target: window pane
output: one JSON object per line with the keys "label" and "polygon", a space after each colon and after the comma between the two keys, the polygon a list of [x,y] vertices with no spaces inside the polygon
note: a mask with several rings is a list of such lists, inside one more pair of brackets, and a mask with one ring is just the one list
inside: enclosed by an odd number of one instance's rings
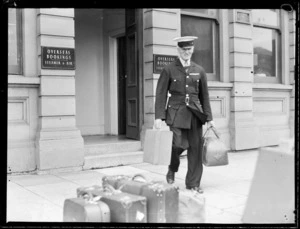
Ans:
{"label": "window pane", "polygon": [[276,40],[277,34],[276,30],[261,28],[254,27],[253,33],[254,55],[254,74],[258,76],[276,76]]}
{"label": "window pane", "polygon": [[19,29],[20,24],[19,26],[20,21],[18,13],[20,12],[15,9],[9,9],[8,14],[8,66],[9,64],[8,69],[9,73],[14,74],[21,74],[20,70],[21,64],[20,65],[21,57],[20,48],[18,44],[20,38]]}
{"label": "window pane", "polygon": [[213,20],[206,19],[190,16],[182,15],[181,22],[181,36],[196,36],[199,38],[195,42],[195,46],[194,53],[192,57],[192,60],[203,67],[207,73],[214,73],[213,63],[214,59],[213,52],[214,49],[213,44]]}
{"label": "window pane", "polygon": [[278,13],[276,10],[264,9],[262,10],[252,10],[253,22],[256,23],[272,26],[279,26],[279,20]]}
{"label": "window pane", "polygon": [[8,33],[9,35],[8,39],[9,43],[8,50],[8,58],[9,64],[16,65],[17,65],[17,34],[16,15],[16,10],[14,9],[9,9],[9,15],[8,13],[9,21],[8,19],[9,26],[8,30],[9,29]]}
{"label": "window pane", "polygon": [[183,11],[188,12],[195,13],[199,13],[204,14],[211,17],[217,17],[217,10],[215,9],[199,9],[193,8],[195,9],[191,8],[182,8]]}

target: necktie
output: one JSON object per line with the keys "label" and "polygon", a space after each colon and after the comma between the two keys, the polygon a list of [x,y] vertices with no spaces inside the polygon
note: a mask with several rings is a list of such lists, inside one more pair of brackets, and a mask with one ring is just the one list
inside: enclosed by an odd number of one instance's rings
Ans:
{"label": "necktie", "polygon": [[185,71],[188,72],[188,68],[189,68],[188,64],[188,60],[186,60],[184,64]]}

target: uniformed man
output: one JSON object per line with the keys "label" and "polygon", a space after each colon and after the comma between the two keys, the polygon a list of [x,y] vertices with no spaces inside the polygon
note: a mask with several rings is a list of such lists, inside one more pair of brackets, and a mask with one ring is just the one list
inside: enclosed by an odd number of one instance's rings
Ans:
{"label": "uniformed man", "polygon": [[[187,149],[188,170],[186,176],[185,183],[187,189],[195,190],[201,193],[204,191],[200,187],[200,183],[203,169],[202,160],[202,125],[207,122],[209,127],[214,125],[209,98],[206,73],[202,67],[191,61],[191,57],[194,50],[194,43],[197,37],[191,36],[186,36],[173,39],[177,42],[178,57],[176,60],[164,68],[160,75],[156,90],[155,115],[155,128],[160,130],[163,120],[168,125],[173,133],[172,151],[170,163],[166,177],[168,183],[174,183],[175,179],[175,172],[177,172],[180,164],[180,155]],[[167,100],[168,103],[166,108]],[[168,99],[168,94],[170,95]]]}

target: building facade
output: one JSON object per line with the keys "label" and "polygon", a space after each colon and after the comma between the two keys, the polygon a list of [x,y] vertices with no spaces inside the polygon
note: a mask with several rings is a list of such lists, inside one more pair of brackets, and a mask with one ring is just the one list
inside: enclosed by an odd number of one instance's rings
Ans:
{"label": "building facade", "polygon": [[152,128],[154,121],[154,108],[156,84],[162,67],[177,55],[176,44],[172,38],[185,35],[198,36],[193,57],[194,61],[203,66],[207,73],[209,91],[214,120],[223,140],[230,149],[241,153],[245,150],[267,146],[278,145],[281,138],[289,138],[294,136],[294,118],[295,88],[294,84],[295,54],[295,12],[282,10],[202,9],[76,9],[66,8],[16,9],[10,8],[9,12],[8,93],[8,173],[35,171],[52,171],[62,169],[82,169],[85,162],[85,146],[84,136],[109,135],[120,135],[143,142],[146,129]]}

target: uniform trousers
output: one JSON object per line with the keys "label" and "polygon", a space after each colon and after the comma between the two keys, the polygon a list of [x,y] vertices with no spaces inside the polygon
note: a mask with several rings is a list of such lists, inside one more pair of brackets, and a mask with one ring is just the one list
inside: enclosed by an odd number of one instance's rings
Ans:
{"label": "uniform trousers", "polygon": [[173,137],[171,159],[169,169],[174,172],[177,172],[180,164],[180,156],[183,151],[187,149],[187,156],[188,168],[185,181],[186,187],[191,188],[195,187],[199,187],[202,175],[203,170],[202,157],[202,125],[197,117],[196,118],[193,114],[191,122],[191,129],[184,129],[172,127],[170,125],[170,129],[173,133]]}

